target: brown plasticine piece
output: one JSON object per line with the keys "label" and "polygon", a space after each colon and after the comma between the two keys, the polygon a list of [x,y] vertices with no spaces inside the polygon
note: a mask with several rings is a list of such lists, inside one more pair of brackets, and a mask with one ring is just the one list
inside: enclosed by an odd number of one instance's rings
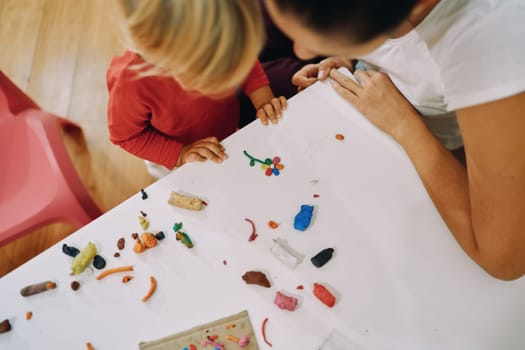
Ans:
{"label": "brown plasticine piece", "polygon": [[0,322],[0,333],[4,333],[10,331],[11,329],[11,325],[8,319],[3,320],[5,321]]}
{"label": "brown plasticine piece", "polygon": [[247,271],[242,277],[243,280],[248,284],[255,284],[266,288],[270,288],[272,286],[264,273],[259,271]]}

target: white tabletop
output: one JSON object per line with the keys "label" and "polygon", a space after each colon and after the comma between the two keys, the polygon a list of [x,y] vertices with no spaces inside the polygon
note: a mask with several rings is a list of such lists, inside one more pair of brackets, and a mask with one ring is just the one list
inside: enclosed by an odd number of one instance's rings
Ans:
{"label": "white tabletop", "polygon": [[[504,283],[490,277],[471,261],[459,247],[436,211],[414,169],[401,148],[338,97],[328,85],[318,83],[291,99],[283,120],[276,126],[263,127],[256,121],[223,142],[230,158],[220,165],[210,163],[188,164],[147,188],[148,199],[142,200],[139,193],[19,268],[0,279],[0,321],[8,317],[13,327],[12,331],[0,335],[0,349],[83,349],[88,341],[97,349],[137,349],[139,342],[156,339],[248,309],[260,349],[269,349],[263,341],[260,329],[262,320],[268,316],[267,335],[274,349],[316,349],[333,329],[363,349],[515,349],[525,347],[525,279]],[[71,258],[61,252],[62,243],[82,248],[91,240],[110,266],[134,265],[134,280],[124,286],[121,281],[122,274],[96,280],[97,271],[87,271],[76,277],[69,276]],[[168,237],[157,246],[139,255],[133,252],[131,232],[142,232],[137,219],[140,210],[147,212],[151,231],[163,230]],[[272,256],[269,250],[275,237],[284,238],[307,258],[295,269],[290,269]],[[194,212],[171,206],[166,202],[172,189],[199,196],[209,204],[203,211]],[[258,158],[280,156],[285,167],[280,176],[267,177],[259,167],[251,168],[243,150]],[[313,223],[304,233],[293,229],[293,220],[302,203],[315,205]],[[313,282],[323,283],[337,295],[337,304],[330,309],[312,295]],[[57,281],[57,289],[26,298],[19,296],[23,286],[45,280]],[[245,284],[240,275],[249,270],[265,271],[273,284],[269,289]],[[293,312],[279,309],[272,303],[277,290],[300,298],[299,308]],[[327,246],[335,248],[334,258],[319,270],[308,259]],[[171,226],[180,220],[196,246],[190,250],[176,240]],[[158,280],[158,289],[145,304],[140,300],[148,289],[150,274]],[[254,242],[247,242],[252,228],[243,218],[254,220],[259,236]],[[113,257],[119,237],[125,237],[127,245],[118,259]],[[81,281],[81,288],[75,292],[70,288],[71,280]],[[281,225],[273,231],[267,224],[270,219]],[[33,311],[33,319],[25,320],[25,311]],[[345,135],[344,141],[335,140],[336,132]]]}

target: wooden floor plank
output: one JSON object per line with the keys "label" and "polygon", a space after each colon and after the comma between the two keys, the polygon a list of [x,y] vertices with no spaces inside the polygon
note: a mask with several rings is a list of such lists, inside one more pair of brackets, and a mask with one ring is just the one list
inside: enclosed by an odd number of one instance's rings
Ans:
{"label": "wooden floor plank", "polygon": [[[84,183],[102,210],[108,210],[133,195],[153,181],[146,171],[142,160],[128,154],[109,142],[107,127],[107,91],[105,83],[105,73],[111,57],[122,52],[120,37],[107,1],[102,0],[1,0],[0,5],[0,46],[13,48],[8,56],[0,51],[0,67],[40,105],[47,110],[73,120],[83,128],[83,138],[73,134],[65,134],[65,142]],[[65,224],[54,224],[35,231],[0,248],[0,277],[75,231],[73,226]],[[7,31],[6,22],[11,29]]]}
{"label": "wooden floor plank", "polygon": [[61,116],[67,116],[71,94],[71,86],[75,72],[77,58],[83,27],[83,23],[87,1],[55,0],[46,0],[44,8],[44,12],[38,36],[30,82],[27,88],[28,93],[43,109]]}
{"label": "wooden floor plank", "polygon": [[37,40],[44,8],[44,0],[1,0],[0,5],[0,69],[18,86],[25,91],[29,82]]}

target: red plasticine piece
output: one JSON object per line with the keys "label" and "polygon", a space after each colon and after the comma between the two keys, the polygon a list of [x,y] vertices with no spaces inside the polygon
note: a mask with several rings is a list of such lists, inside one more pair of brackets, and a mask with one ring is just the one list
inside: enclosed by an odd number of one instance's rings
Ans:
{"label": "red plasticine piece", "polygon": [[267,340],[266,333],[266,329],[265,329],[268,318],[265,318],[263,321],[262,326],[261,328],[264,342],[271,347],[274,346]]}
{"label": "red plasticine piece", "polygon": [[313,292],[316,297],[322,302],[326,305],[331,308],[335,305],[336,298],[335,297],[327,288],[320,284],[316,283],[314,283],[314,287]]}
{"label": "red plasticine piece", "polygon": [[188,345],[190,346],[190,350],[197,350],[197,349],[196,345],[192,344]]}
{"label": "red plasticine piece", "polygon": [[255,225],[253,221],[247,218],[245,218],[245,221],[249,222],[251,224],[252,228],[252,232],[249,237],[248,241],[251,242],[255,240],[257,238],[258,234],[257,234],[255,229]]}
{"label": "red plasticine piece", "polygon": [[295,288],[298,290],[303,290],[304,288],[304,286],[303,285],[299,285]]}
{"label": "red plasticine piece", "polygon": [[318,194],[313,194],[313,198],[318,198],[321,196]]}

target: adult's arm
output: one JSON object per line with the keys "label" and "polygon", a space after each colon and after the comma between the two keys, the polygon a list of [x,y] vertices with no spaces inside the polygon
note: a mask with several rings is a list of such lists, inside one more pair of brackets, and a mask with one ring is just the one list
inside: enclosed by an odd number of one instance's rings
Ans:
{"label": "adult's arm", "polygon": [[523,133],[525,129],[525,93],[483,104],[458,110],[457,115],[464,141],[467,163],[466,169],[441,144],[426,126],[417,112],[397,90],[386,75],[376,72],[357,71],[360,86],[333,69],[330,74],[336,90],[381,129],[391,135],[404,149],[413,163],[428,193],[440,214],[459,244],[472,259],[490,274],[499,279],[510,280],[518,278],[525,274],[525,140]]}

